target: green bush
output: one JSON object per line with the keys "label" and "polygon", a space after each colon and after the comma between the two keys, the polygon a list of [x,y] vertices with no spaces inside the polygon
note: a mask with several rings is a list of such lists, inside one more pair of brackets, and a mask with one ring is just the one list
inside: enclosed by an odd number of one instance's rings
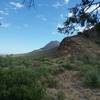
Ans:
{"label": "green bush", "polygon": [[49,61],[49,58],[44,57],[40,57],[33,60],[35,60],[45,62],[45,61]]}
{"label": "green bush", "polygon": [[73,69],[73,66],[72,65],[68,63],[63,63],[65,64],[61,64],[61,65],[64,69],[71,70]]}
{"label": "green bush", "polygon": [[45,82],[49,88],[56,88],[58,82],[52,75],[48,75],[48,77],[47,77]]}
{"label": "green bush", "polygon": [[59,65],[54,65],[56,66],[50,66],[49,71],[49,73],[55,76],[56,75],[64,72],[64,68],[63,67]]}
{"label": "green bush", "polygon": [[40,79],[42,84],[43,84],[47,87],[51,88],[56,87],[57,83],[57,81],[54,77],[53,75],[52,68],[44,67],[40,67],[36,69],[36,73],[38,73]]}
{"label": "green bush", "polygon": [[23,68],[17,68],[11,69],[7,68],[9,69],[4,69],[0,70],[0,100],[44,100],[45,94],[46,94],[46,90],[44,86],[40,84],[42,83],[39,80],[38,76],[30,69],[25,69],[27,68],[21,69]]}
{"label": "green bush", "polygon": [[32,59],[30,57],[30,59],[26,57],[18,57],[6,56],[4,57],[0,56],[0,67],[4,68],[5,67],[9,67],[10,65],[10,67],[23,66],[28,67],[32,66]]}
{"label": "green bush", "polygon": [[92,66],[88,64],[84,64],[82,67],[81,65],[80,72],[84,77],[85,73],[86,73],[91,70],[93,70],[93,67]]}
{"label": "green bush", "polygon": [[98,71],[94,69],[95,70],[90,70],[86,72],[84,78],[84,82],[87,86],[94,87],[100,87],[100,72],[98,72]]}
{"label": "green bush", "polygon": [[91,63],[90,58],[88,55],[85,55],[81,57],[80,60],[84,62],[86,64],[90,64]]}
{"label": "green bush", "polygon": [[57,100],[65,100],[65,96],[64,92],[60,91],[57,93]]}

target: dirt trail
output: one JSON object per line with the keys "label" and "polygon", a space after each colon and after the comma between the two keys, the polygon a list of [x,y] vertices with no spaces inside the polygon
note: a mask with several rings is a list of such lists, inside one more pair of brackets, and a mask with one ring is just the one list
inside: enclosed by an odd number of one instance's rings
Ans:
{"label": "dirt trail", "polygon": [[58,88],[56,89],[51,89],[50,91],[54,92],[61,91],[59,90],[63,91],[66,97],[66,99],[64,100],[100,100],[100,89],[93,89],[87,88],[83,86],[82,87],[82,82],[80,77],[79,76],[77,71],[65,71],[64,73],[60,74],[56,77],[59,81]]}

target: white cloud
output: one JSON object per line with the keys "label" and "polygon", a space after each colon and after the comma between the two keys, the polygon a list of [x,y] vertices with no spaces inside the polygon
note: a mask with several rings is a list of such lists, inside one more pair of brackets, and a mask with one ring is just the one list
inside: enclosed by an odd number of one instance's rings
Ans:
{"label": "white cloud", "polygon": [[63,28],[65,26],[63,24],[59,24],[58,22],[57,29],[58,27]]}
{"label": "white cloud", "polygon": [[72,17],[73,15],[74,14],[69,12],[68,15],[68,17]]}
{"label": "white cloud", "polygon": [[0,14],[7,15],[8,15],[8,12],[1,10],[0,9]]}
{"label": "white cloud", "polygon": [[64,0],[67,5],[69,1],[70,0]]}
{"label": "white cloud", "polygon": [[[88,13],[92,11],[98,7],[99,7],[98,10],[100,10],[100,6],[99,8],[100,5],[98,4],[96,5],[92,5],[86,12]],[[87,9],[86,7],[85,11]]]}
{"label": "white cloud", "polygon": [[86,27],[85,26],[83,27],[79,27],[81,26],[77,27],[77,29],[81,32],[83,32],[84,31]]}
{"label": "white cloud", "polygon": [[10,6],[11,5],[15,7],[15,9],[19,9],[24,7],[24,5],[20,3],[16,2],[10,2]]}

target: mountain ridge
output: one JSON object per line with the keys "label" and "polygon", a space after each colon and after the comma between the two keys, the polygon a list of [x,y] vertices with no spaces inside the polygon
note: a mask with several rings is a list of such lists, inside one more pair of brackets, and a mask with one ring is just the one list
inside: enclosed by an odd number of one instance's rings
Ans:
{"label": "mountain ridge", "polygon": [[[33,51],[30,53],[33,57],[40,56],[54,57],[67,56],[68,56],[68,55],[77,57],[78,56],[85,56],[83,55],[87,56],[94,57],[96,56],[97,58],[100,54],[100,47],[99,42],[96,41],[100,41],[100,35],[98,38],[98,34],[100,34],[100,30],[96,30],[98,29],[96,28],[97,26],[94,27],[92,29],[84,31],[85,32],[79,33],[77,33],[79,34],[71,37],[65,37],[61,42],[60,44],[58,41],[56,41],[51,42],[53,41],[50,42],[42,48],[38,50]],[[54,47],[50,44],[55,43],[54,42],[55,42],[56,45],[54,45]],[[50,47],[49,49],[48,46],[49,45],[51,45]],[[100,23],[98,26],[98,27],[100,27]]]}

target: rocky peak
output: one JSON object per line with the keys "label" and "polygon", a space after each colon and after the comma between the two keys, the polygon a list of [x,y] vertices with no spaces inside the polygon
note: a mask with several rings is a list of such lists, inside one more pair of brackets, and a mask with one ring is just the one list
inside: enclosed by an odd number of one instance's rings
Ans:
{"label": "rocky peak", "polygon": [[46,50],[54,48],[59,46],[60,42],[58,41],[52,41],[50,42],[41,49]]}

